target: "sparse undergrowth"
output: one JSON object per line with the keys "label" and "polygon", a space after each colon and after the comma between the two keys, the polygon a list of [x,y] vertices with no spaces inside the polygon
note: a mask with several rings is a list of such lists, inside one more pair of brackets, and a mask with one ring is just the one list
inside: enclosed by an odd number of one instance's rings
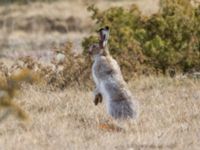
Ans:
{"label": "sparse undergrowth", "polygon": [[0,119],[0,123],[5,119],[11,114],[15,114],[19,119],[25,120],[29,117],[27,115],[21,107],[15,103],[14,98],[16,97],[17,93],[21,87],[22,82],[31,83],[35,82],[37,79],[37,75],[36,75],[30,70],[26,69],[22,69],[19,71],[11,74],[9,73],[7,68],[2,64],[0,64],[0,105],[0,113],[1,111]]}
{"label": "sparse undergrowth", "polygon": [[[57,58],[52,62],[55,67],[55,70],[46,70],[45,67],[42,67],[41,71],[38,72],[43,74],[44,75],[48,75],[47,76],[46,80],[48,81],[47,84],[48,85],[53,85],[53,86],[58,88],[63,89],[67,87],[74,86],[78,86],[81,88],[87,89],[91,87],[92,87],[91,76],[91,67],[92,63],[90,58],[87,56],[85,57],[81,55],[74,54],[72,51],[72,46],[70,42],[68,42],[63,48],[56,51],[57,55],[56,53]],[[59,55],[63,55],[64,59],[59,58]]]}
{"label": "sparse undergrowth", "polygon": [[72,52],[72,44],[71,42],[67,42],[62,48],[56,49],[54,51],[54,57],[50,64],[48,65],[43,64],[37,61],[31,57],[23,57],[18,59],[9,69],[5,67],[6,66],[2,63],[2,66],[4,66],[0,68],[0,70],[4,75],[1,77],[5,79],[5,80],[9,78],[7,74],[11,74],[24,69],[27,69],[33,72],[39,79],[41,84],[48,86],[49,86],[50,89],[63,89],[67,87],[74,86],[78,86],[83,89],[88,90],[86,89],[91,89],[92,85],[91,74],[91,67],[92,63],[90,57],[88,56],[84,56],[80,54],[76,54]]}

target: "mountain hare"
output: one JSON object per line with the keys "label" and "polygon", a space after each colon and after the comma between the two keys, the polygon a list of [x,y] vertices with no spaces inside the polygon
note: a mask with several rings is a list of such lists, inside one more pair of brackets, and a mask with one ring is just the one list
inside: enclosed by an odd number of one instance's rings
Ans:
{"label": "mountain hare", "polygon": [[94,102],[96,106],[99,102],[102,102],[102,98],[105,101],[107,110],[110,115],[115,119],[121,119],[136,118],[137,116],[137,103],[133,98],[130,92],[127,87],[126,83],[123,78],[120,68],[117,62],[112,57],[109,53],[107,46],[107,43],[109,35],[109,27],[106,27],[99,30],[100,38],[99,42],[100,43],[91,45],[89,49],[89,53],[92,57],[94,61],[92,68],[92,74],[96,87],[94,91],[94,95],[95,97]]}

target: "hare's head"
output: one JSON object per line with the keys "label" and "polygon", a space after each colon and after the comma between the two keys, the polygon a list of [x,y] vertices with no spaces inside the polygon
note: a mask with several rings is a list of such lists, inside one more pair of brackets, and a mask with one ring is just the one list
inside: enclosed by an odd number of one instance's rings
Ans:
{"label": "hare's head", "polygon": [[103,53],[103,49],[101,48],[99,44],[96,43],[96,44],[91,45],[89,49],[89,54],[93,56],[98,55]]}
{"label": "hare's head", "polygon": [[94,55],[104,54],[105,50],[105,48],[107,45],[108,40],[109,36],[109,27],[107,26],[103,28],[102,28],[98,31],[99,33],[99,41],[98,45],[97,43],[90,46],[89,50],[89,54]]}

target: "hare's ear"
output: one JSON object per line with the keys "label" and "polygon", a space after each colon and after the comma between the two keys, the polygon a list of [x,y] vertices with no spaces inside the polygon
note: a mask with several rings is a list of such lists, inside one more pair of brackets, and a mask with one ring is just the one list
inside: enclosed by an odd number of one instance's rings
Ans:
{"label": "hare's ear", "polygon": [[100,29],[99,32],[99,37],[100,39],[99,44],[100,48],[105,48],[107,45],[108,40],[109,36],[109,27],[107,26],[105,27]]}

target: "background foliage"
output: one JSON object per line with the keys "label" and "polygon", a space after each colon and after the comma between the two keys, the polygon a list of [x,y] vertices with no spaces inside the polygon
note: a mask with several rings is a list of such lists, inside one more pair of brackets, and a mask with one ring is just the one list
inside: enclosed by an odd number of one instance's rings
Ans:
{"label": "background foliage", "polygon": [[[97,28],[107,25],[111,27],[111,30],[109,44],[109,48],[112,55],[117,59],[121,66],[123,74],[124,74],[126,79],[130,78],[135,74],[139,74],[144,73],[148,74],[153,72],[166,74],[169,73],[173,74],[177,72],[181,72],[200,71],[200,6],[194,8],[188,0],[162,0],[160,3],[160,9],[158,13],[148,17],[142,15],[136,5],[132,5],[128,10],[121,7],[113,7],[101,12],[100,10],[93,5],[87,9],[92,12],[92,18],[95,22]],[[86,52],[89,44],[93,43],[95,36],[90,36],[84,40],[82,44]]]}

